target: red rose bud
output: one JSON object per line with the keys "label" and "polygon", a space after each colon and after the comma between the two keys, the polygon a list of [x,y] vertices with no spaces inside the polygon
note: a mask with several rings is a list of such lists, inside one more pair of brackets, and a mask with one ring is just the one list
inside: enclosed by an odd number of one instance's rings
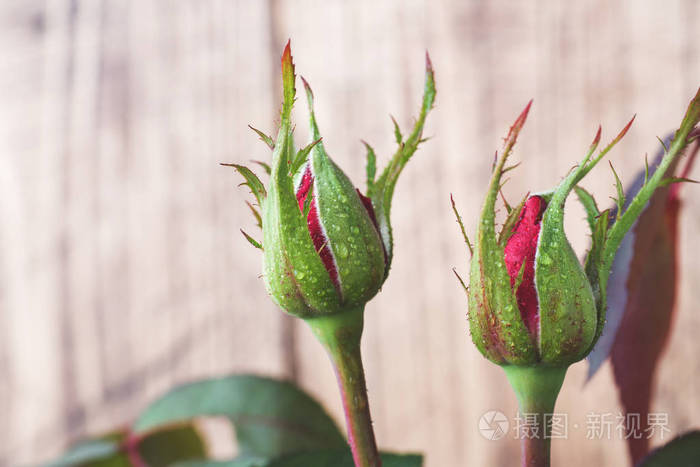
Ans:
{"label": "red rose bud", "polygon": [[[306,202],[308,204],[307,225],[314,245],[333,283],[338,291],[341,292],[341,286],[338,274],[338,267],[334,256],[331,250],[328,246],[329,239],[321,223],[318,211],[316,197],[312,194],[310,199],[308,199],[314,180],[310,165],[306,165],[299,185],[296,191],[296,196],[299,204],[299,208],[303,213]],[[378,227],[372,204],[370,199],[362,195],[359,190],[355,190],[371,221],[378,233]],[[382,253],[385,255],[384,249],[382,244]],[[387,260],[383,255],[385,265]]]}
{"label": "red rose bud", "polygon": [[[472,338],[478,349],[490,360],[501,365],[541,365],[563,368],[587,356],[600,335],[605,320],[607,282],[615,254],[624,236],[634,223],[656,189],[673,181],[665,178],[664,174],[673,161],[688,143],[690,133],[700,118],[700,92],[691,103],[680,127],[654,173],[649,176],[632,200],[625,204],[625,193],[615,173],[618,189],[618,208],[613,219],[608,210],[600,214],[591,195],[577,185],[626,133],[632,124],[631,120],[609,145],[594,155],[600,141],[600,128],[583,161],[567,175],[555,190],[529,197],[515,210],[506,205],[508,216],[500,233],[495,230],[495,204],[502,185],[502,174],[512,168],[505,165],[529,111],[529,104],[510,129],[504,148],[495,166],[479,224],[471,264],[469,299],[469,319]],[[563,224],[565,200],[575,188],[587,211],[593,240],[583,267],[565,236]]]}
{"label": "red rose bud", "polygon": [[292,134],[291,112],[296,94],[294,68],[288,43],[282,58],[283,101],[280,127],[276,141],[257,130],[258,135],[273,149],[272,166],[263,165],[271,176],[267,187],[246,167],[235,165],[256,197],[262,214],[250,205],[263,231],[263,242],[258,242],[245,233],[247,240],[264,251],[263,275],[268,291],[276,303],[288,313],[306,318],[360,308],[377,293],[387,276],[390,263],[392,242],[389,213],[392,195],[398,175],[421,141],[422,127],[435,95],[432,68],[428,67],[423,109],[410,137],[401,142],[399,149],[379,178],[375,180],[374,153],[368,159],[368,197],[363,196],[327,154],[321,139],[313,107],[313,92],[302,78],[310,112],[310,123],[313,142],[299,150],[295,149]]}

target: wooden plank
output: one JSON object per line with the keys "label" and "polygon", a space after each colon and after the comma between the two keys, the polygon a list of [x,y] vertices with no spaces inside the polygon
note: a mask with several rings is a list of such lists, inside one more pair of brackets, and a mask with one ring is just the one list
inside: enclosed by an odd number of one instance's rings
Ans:
{"label": "wooden plank", "polygon": [[[517,457],[519,447],[512,435],[496,442],[481,437],[476,424],[486,410],[501,410],[512,420],[517,406],[501,370],[484,360],[468,339],[465,296],[448,269],[454,266],[466,277],[468,256],[450,210],[449,195],[452,191],[471,232],[479,210],[493,155],[510,123],[530,98],[536,99],[514,158],[524,161],[504,190],[509,199],[553,186],[582,155],[600,122],[607,141],[637,112],[634,129],[610,156],[625,183],[632,179],[646,152],[653,153],[660,137],[675,124],[697,86],[700,8],[693,0],[619,2],[539,3],[431,1],[271,1],[147,2],[53,0],[49,2],[5,2],[0,8],[0,48],[4,58],[0,93],[0,265],[0,414],[0,430],[8,434],[0,445],[0,465],[32,464],[56,453],[71,439],[127,422],[151,399],[178,382],[231,371],[252,371],[297,379],[340,420],[342,415],[331,365],[305,325],[283,315],[266,295],[260,274],[261,256],[239,237],[238,227],[255,232],[237,176],[217,163],[269,158],[269,152],[246,127],[248,123],[274,134],[279,106],[279,54],[290,37],[298,70],[314,88],[319,122],[329,153],[361,188],[364,177],[364,138],[374,145],[382,164],[395,149],[389,112],[406,128],[416,112],[422,87],[423,51],[429,48],[437,74],[438,99],[425,134],[431,136],[401,177],[392,214],[397,245],[391,275],[380,295],[368,307],[363,349],[373,414],[380,444],[387,449],[427,452],[427,466],[505,465]],[[668,412],[674,434],[692,427],[700,414],[695,373],[700,343],[692,337],[700,319],[693,313],[700,267],[688,254],[681,259],[681,296],[674,336],[660,372],[655,410]],[[554,441],[555,465],[623,464],[626,460],[624,440],[587,440],[587,413],[616,413],[619,408],[607,368],[584,388],[585,364],[571,368],[556,411],[569,414],[569,441]],[[681,237],[685,249],[700,232],[695,187],[688,185]],[[581,211],[573,202],[565,226],[575,249],[583,254],[589,243]],[[602,164],[585,184],[603,203],[613,191],[610,172]],[[297,105],[297,142],[308,140],[305,107]]]}

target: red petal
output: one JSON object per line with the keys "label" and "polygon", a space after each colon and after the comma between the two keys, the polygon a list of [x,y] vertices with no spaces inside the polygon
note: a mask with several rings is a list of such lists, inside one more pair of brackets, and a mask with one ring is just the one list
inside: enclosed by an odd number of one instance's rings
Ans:
{"label": "red petal", "polygon": [[[340,292],[340,285],[338,273],[334,258],[331,250],[328,244],[328,240],[321,225],[318,213],[316,197],[313,194],[307,218],[307,225],[314,245],[336,289]],[[307,166],[296,194],[300,209],[303,213],[304,205],[314,180],[314,178],[308,165]]]}
{"label": "red petal", "polygon": [[537,294],[534,282],[534,268],[538,237],[540,232],[542,215],[546,207],[546,202],[541,196],[531,196],[526,202],[518,220],[505,247],[505,262],[511,281],[511,286],[515,285],[524,262],[525,264],[522,281],[516,293],[520,314],[531,335],[536,337],[538,333],[539,317],[539,310]]}

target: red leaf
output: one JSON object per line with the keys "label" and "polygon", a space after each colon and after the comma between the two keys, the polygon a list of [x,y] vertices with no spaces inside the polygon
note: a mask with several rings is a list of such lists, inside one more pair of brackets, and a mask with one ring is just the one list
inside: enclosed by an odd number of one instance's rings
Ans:
{"label": "red leaf", "polygon": [[[641,437],[630,436],[627,442],[633,465],[637,463],[649,452],[649,440],[644,430],[648,428],[647,419],[653,394],[655,373],[661,356],[669,338],[675,311],[678,270],[678,223],[681,204],[677,185],[668,188],[658,189],[632,231],[635,237],[633,254],[626,283],[627,297],[623,317],[610,354],[616,383],[618,387],[620,399],[626,414],[639,414],[641,425],[638,429]],[[697,142],[688,150],[691,155],[683,172],[689,170],[698,148]]]}

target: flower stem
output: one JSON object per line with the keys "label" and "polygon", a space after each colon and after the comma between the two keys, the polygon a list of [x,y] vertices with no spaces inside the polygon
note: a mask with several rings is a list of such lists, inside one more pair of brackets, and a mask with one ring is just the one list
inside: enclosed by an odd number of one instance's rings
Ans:
{"label": "flower stem", "polygon": [[363,327],[364,306],[353,310],[331,315],[312,318],[306,320],[319,340],[327,351],[335,370],[345,414],[348,433],[348,439],[356,467],[382,467],[372,426],[363,367],[361,359],[360,343]]}
{"label": "flower stem", "polygon": [[[527,433],[517,433],[521,440],[522,467],[550,467],[550,451],[552,432],[551,422],[557,397],[563,382],[567,368],[539,366],[524,367],[520,366],[504,366],[507,377],[517,397],[522,418],[527,429]],[[535,416],[535,420],[529,419]]]}

